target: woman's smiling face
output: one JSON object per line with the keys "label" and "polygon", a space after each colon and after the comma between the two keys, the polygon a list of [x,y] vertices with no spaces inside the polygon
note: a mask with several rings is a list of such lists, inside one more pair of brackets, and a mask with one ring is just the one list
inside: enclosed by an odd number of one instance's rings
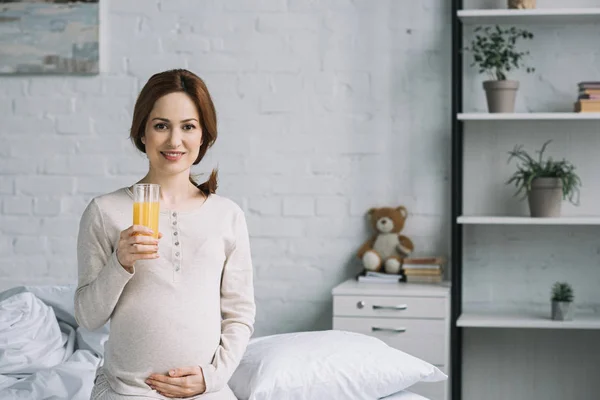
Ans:
{"label": "woman's smiling face", "polygon": [[202,138],[202,130],[198,111],[194,103],[188,95],[182,92],[174,92],[159,98],[155,103],[146,123],[145,134],[142,140],[152,169],[163,174],[173,175],[185,172],[187,174],[198,156]]}

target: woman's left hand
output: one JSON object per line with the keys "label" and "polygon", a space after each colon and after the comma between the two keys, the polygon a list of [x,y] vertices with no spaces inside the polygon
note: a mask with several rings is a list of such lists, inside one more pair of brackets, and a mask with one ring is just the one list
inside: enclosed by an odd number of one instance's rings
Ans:
{"label": "woman's left hand", "polygon": [[153,374],[149,376],[146,382],[150,387],[166,397],[178,398],[189,397],[203,393],[206,389],[204,377],[202,370],[200,366],[177,368],[169,371],[168,375],[160,374]]}

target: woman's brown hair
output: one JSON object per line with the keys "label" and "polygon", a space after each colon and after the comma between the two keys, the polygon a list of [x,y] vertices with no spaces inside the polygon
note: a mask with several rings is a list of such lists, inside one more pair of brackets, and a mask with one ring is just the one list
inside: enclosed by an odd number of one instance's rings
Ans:
{"label": "woman's brown hair", "polygon": [[[185,92],[195,104],[200,118],[199,123],[202,129],[202,141],[198,156],[193,165],[197,165],[203,158],[207,151],[214,143],[217,137],[217,128],[216,111],[209,92],[203,80],[193,73],[184,69],[174,69],[152,75],[140,92],[135,104],[130,132],[130,138],[138,150],[146,154],[145,146],[142,142],[148,117],[156,101],[163,96],[175,92]],[[213,169],[208,180],[200,185],[190,175],[190,181],[202,191],[207,197],[211,194],[216,192],[217,186],[217,170]]]}

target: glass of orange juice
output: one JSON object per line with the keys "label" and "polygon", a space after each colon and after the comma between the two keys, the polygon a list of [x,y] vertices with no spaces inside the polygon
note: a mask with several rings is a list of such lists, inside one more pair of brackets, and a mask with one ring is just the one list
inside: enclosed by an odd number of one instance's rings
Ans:
{"label": "glass of orange juice", "polygon": [[160,203],[159,201],[160,185],[156,184],[134,184],[133,189],[134,204],[133,207],[133,225],[142,225],[152,229],[154,238],[158,239],[159,231],[159,221]]}

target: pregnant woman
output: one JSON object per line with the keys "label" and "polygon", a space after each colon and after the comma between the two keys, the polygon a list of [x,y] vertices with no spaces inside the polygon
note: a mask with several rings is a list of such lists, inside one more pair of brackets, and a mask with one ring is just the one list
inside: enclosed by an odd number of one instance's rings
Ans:
{"label": "pregnant woman", "polygon": [[203,80],[187,70],[172,70],[153,75],[141,91],[135,105],[130,135],[134,144],[149,159],[149,170],[139,183],[160,184],[159,233],[153,236],[148,228],[132,224],[133,201],[132,186],[92,198],[81,218],[77,248],[78,262],[78,286],[75,297],[75,314],[78,324],[90,330],[97,330],[110,320],[110,334],[105,346],[104,360],[97,370],[91,399],[154,399],[177,398],[208,399],[236,399],[227,383],[240,362],[253,331],[255,312],[252,265],[245,214],[233,201],[215,194],[217,184],[215,170],[206,182],[197,184],[190,175],[191,166],[199,163],[217,137],[215,108]]}

